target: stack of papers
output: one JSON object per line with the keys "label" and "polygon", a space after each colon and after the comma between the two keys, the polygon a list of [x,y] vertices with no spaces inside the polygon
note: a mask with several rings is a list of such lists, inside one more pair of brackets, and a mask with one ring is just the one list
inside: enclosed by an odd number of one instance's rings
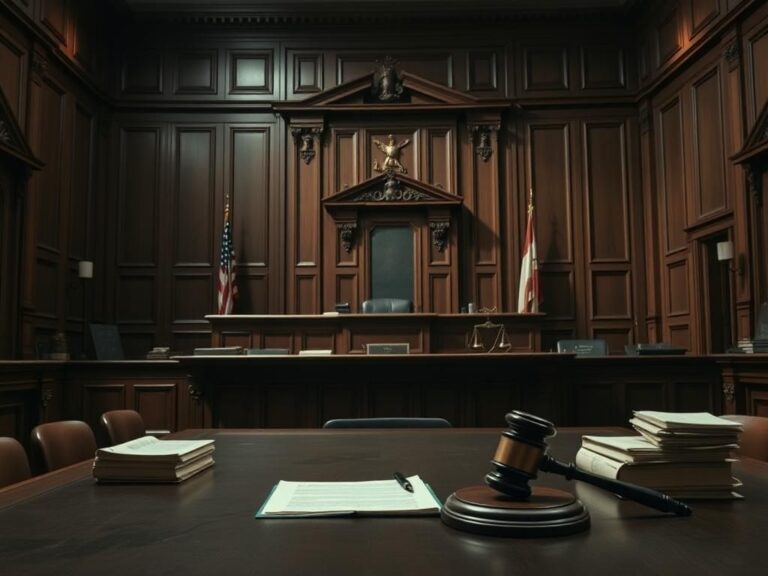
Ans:
{"label": "stack of papers", "polygon": [[257,518],[316,517],[359,515],[374,516],[435,515],[440,513],[441,504],[429,486],[422,481],[418,475],[407,478],[413,488],[413,492],[406,491],[396,480],[389,480],[354,482],[302,482],[280,481],[274,488],[256,515]]}
{"label": "stack of papers", "polygon": [[740,498],[733,490],[741,483],[731,475],[732,451],[738,448],[737,439],[742,425],[705,413],[670,413],[650,411],[636,411],[630,422],[642,436],[614,437],[584,436],[575,461],[578,467],[598,475],[637,484],[658,490],[677,498],[688,499],[700,498],[717,499]]}
{"label": "stack of papers", "polygon": [[100,482],[180,482],[214,465],[214,440],[160,440],[150,435],[121,444],[97,450],[93,468],[93,475]]}

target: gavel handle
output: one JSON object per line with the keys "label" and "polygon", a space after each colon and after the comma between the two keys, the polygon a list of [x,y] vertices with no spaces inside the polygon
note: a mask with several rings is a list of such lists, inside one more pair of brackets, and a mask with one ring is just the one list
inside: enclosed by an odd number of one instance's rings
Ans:
{"label": "gavel handle", "polygon": [[565,464],[545,455],[540,465],[540,470],[561,475],[568,479],[576,479],[604,489],[625,498],[664,512],[672,512],[677,515],[682,516],[691,515],[692,511],[687,505],[660,492],[633,484],[598,476],[580,469],[573,464]]}

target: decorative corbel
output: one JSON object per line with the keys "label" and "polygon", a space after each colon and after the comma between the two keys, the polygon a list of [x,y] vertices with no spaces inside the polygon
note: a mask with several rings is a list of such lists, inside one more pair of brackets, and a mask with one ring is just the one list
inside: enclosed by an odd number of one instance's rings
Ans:
{"label": "decorative corbel", "polygon": [[346,222],[342,223],[337,223],[341,244],[345,251],[345,252],[349,253],[352,247],[357,226],[357,223],[353,222]]}
{"label": "decorative corbel", "polygon": [[41,404],[43,408],[47,408],[53,398],[53,389],[47,386],[43,386],[41,389]]}
{"label": "decorative corbel", "polygon": [[190,376],[189,378],[188,391],[189,395],[194,401],[199,403],[202,399],[204,394],[202,385],[198,382],[196,378]]}
{"label": "decorative corbel", "polygon": [[299,156],[308,166],[314,158],[316,156],[315,141],[319,142],[323,131],[321,127],[292,127],[291,132],[299,148]]}
{"label": "decorative corbel", "polygon": [[31,61],[30,68],[32,73],[36,76],[40,78],[44,78],[47,74],[49,65],[47,57],[43,54],[37,51],[33,51]]}
{"label": "decorative corbel", "polygon": [[641,132],[646,133],[650,131],[651,127],[651,112],[650,107],[647,102],[643,102],[640,106],[638,113],[638,120]]}
{"label": "decorative corbel", "polygon": [[429,226],[432,232],[432,243],[440,252],[444,251],[447,245],[449,228],[451,224],[447,221],[439,221],[437,222],[429,222]]}
{"label": "decorative corbel", "polygon": [[499,125],[475,125],[471,127],[472,140],[475,145],[475,152],[485,163],[489,160],[492,154],[493,150],[491,142],[491,135],[499,130]]}
{"label": "decorative corbel", "polygon": [[762,206],[762,174],[756,165],[752,163],[746,163],[743,165],[746,173],[748,187],[750,192],[753,196],[758,206]]}
{"label": "decorative corbel", "polygon": [[10,133],[6,125],[4,120],[0,119],[0,142],[7,144],[9,144],[11,139]]}
{"label": "decorative corbel", "polygon": [[730,379],[726,380],[724,379],[722,386],[722,391],[725,399],[728,403],[732,403],[735,398],[735,386],[734,381]]}
{"label": "decorative corbel", "polygon": [[741,52],[738,41],[735,40],[729,44],[725,50],[724,55],[726,61],[728,65],[729,70],[733,70],[738,66],[740,62]]}

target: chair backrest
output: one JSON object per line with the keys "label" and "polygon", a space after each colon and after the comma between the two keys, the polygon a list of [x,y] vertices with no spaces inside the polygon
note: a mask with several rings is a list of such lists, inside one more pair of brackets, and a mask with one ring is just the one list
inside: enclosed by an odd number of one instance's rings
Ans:
{"label": "chair backrest", "polygon": [[740,456],[757,459],[764,461],[768,461],[768,418],[759,416],[737,415],[724,415],[723,418],[743,424],[743,431],[739,438],[739,448],[738,452]]}
{"label": "chair backrest", "polygon": [[27,455],[23,447],[16,439],[8,437],[0,437],[0,488],[25,480],[31,477],[31,472]]}
{"label": "chair backrest", "polygon": [[573,353],[579,356],[603,356],[608,354],[608,350],[607,341],[600,339],[579,339],[557,341],[557,352]]}
{"label": "chair backrest", "polygon": [[388,418],[364,418],[342,419],[333,419],[324,423],[323,428],[447,428],[452,427],[451,423],[445,419],[441,418],[421,418],[392,417]]}
{"label": "chair backrest", "polygon": [[36,426],[31,434],[32,460],[34,471],[49,472],[75,463],[94,458],[95,452],[97,447],[95,437],[92,430],[85,422],[74,420],[47,423]]}
{"label": "chair backrest", "polygon": [[146,428],[142,416],[137,412],[133,410],[114,410],[103,413],[99,420],[100,443],[111,446],[129,441],[146,435]]}
{"label": "chair backrest", "polygon": [[362,305],[362,313],[410,313],[412,310],[412,302],[406,299],[392,298],[375,298],[373,299],[365,300]]}

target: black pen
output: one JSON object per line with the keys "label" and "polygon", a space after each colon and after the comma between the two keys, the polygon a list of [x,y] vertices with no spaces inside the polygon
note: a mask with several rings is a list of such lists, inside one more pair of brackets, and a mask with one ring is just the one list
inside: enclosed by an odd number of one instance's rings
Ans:
{"label": "black pen", "polygon": [[409,492],[413,492],[413,487],[409,481],[399,472],[394,472],[394,477],[400,486],[404,489]]}

